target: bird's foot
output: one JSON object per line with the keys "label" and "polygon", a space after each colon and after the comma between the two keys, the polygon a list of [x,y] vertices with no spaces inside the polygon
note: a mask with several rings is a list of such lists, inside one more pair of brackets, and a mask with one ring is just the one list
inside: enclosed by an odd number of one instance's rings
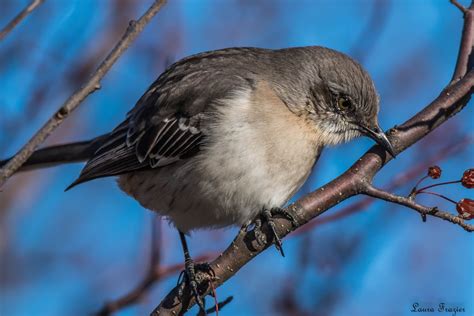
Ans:
{"label": "bird's foot", "polygon": [[185,270],[181,272],[181,273],[178,279],[178,284],[180,285],[178,293],[179,297],[183,297],[183,293],[186,283],[188,284],[191,290],[192,295],[195,299],[200,311],[199,315],[206,315],[205,302],[205,298],[200,295],[199,290],[199,286],[206,281],[211,281],[216,277],[214,272],[208,263],[195,264],[193,260],[185,260]]}
{"label": "bird's foot", "polygon": [[285,256],[281,240],[276,231],[276,227],[274,221],[274,217],[283,217],[290,221],[293,226],[299,226],[293,215],[288,212],[284,209],[280,208],[273,208],[271,209],[264,209],[261,214],[255,221],[245,225],[242,229],[242,231],[247,231],[249,226],[254,225],[254,231],[255,237],[258,243],[262,245],[266,243],[266,237],[261,228],[264,222],[266,222],[270,228],[271,233],[273,237],[273,242],[278,251],[280,252],[283,257]]}

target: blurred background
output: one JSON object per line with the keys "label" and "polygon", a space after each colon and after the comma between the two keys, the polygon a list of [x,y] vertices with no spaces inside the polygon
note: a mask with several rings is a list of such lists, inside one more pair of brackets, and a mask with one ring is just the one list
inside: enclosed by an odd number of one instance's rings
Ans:
{"label": "blurred background", "polygon": [[[88,139],[113,129],[166,65],[185,56],[203,51],[235,46],[278,48],[291,46],[322,45],[345,52],[361,62],[373,77],[381,97],[381,125],[387,129],[406,120],[433,100],[450,80],[457,54],[463,21],[460,11],[446,1],[399,0],[373,1],[319,1],[183,0],[169,1],[103,80],[102,89],[91,96],[48,140],[49,144]],[[413,303],[436,307],[440,303],[464,308],[465,312],[457,315],[474,315],[474,257],[473,236],[455,225],[433,218],[424,223],[416,212],[384,202],[353,197],[283,240],[287,256],[283,259],[273,247],[260,255],[217,291],[219,301],[234,295],[234,300],[220,311],[220,315],[410,315]],[[81,163],[15,175],[0,192],[0,315],[91,315],[102,309],[104,305],[130,292],[142,279],[149,269],[153,247],[159,248],[159,265],[162,276],[134,305],[119,309],[114,315],[147,315],[176,283],[182,255],[177,232],[166,222],[162,222],[119,191],[113,178],[97,180],[63,192],[80,172]],[[14,154],[76,88],[83,83],[123,33],[130,19],[139,17],[148,7],[152,0],[47,0],[0,43],[0,159]],[[376,184],[404,196],[435,162],[443,168],[442,180],[457,180],[464,170],[473,167],[474,111],[471,103],[463,112],[398,157],[377,175]],[[316,188],[339,175],[373,144],[368,140],[360,139],[352,143],[327,150],[298,196]],[[238,229],[194,232],[189,240],[192,256],[213,259],[230,243]],[[0,26],[5,25],[30,0],[1,0]],[[455,200],[474,195],[458,184],[434,189]],[[429,206],[437,205],[455,213],[455,206],[436,197],[420,196],[419,201]]]}

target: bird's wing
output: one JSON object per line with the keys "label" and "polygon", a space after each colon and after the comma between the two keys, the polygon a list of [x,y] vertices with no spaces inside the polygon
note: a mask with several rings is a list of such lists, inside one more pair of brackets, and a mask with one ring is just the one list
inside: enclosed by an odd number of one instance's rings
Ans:
{"label": "bird's wing", "polygon": [[127,136],[130,129],[126,127],[131,123],[127,120],[112,132],[104,143],[95,153],[83,169],[79,177],[68,189],[80,183],[102,177],[117,175],[139,170],[161,167],[193,155],[199,150],[199,145],[204,136],[198,128],[192,125],[189,118],[176,116],[168,117],[146,128],[137,136],[133,138]]}
{"label": "bird's wing", "polygon": [[[183,159],[188,158],[199,152],[199,145],[206,139],[206,132],[201,125],[203,118],[207,116],[206,110],[218,100],[226,99],[236,90],[251,87],[254,81],[251,77],[239,74],[243,68],[236,62],[249,55],[255,57],[260,50],[254,49],[228,49],[191,56],[172,65],[153,83],[128,114],[126,120],[113,130],[105,140],[103,144],[86,164],[79,177],[68,189],[80,183],[97,178],[118,175],[140,170],[162,167]],[[228,62],[231,55],[232,65]],[[246,71],[242,73],[248,74],[253,72]]]}

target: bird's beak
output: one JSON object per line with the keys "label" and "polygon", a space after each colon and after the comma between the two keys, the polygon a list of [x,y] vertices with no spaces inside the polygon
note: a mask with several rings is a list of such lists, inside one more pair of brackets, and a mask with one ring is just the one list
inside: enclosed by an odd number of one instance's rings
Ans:
{"label": "bird's beak", "polygon": [[365,135],[371,138],[378,144],[381,146],[394,158],[396,157],[393,146],[392,145],[385,134],[377,124],[374,128],[370,128],[362,126],[363,131]]}

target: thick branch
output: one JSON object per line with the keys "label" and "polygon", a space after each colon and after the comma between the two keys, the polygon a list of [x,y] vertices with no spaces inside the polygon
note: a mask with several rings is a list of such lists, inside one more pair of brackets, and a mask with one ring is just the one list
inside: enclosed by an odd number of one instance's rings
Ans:
{"label": "thick branch", "polygon": [[[474,35],[474,30],[469,19],[465,19],[461,48],[458,59],[468,61],[465,63],[458,60],[454,78],[460,74],[466,74],[461,80],[452,83],[432,102],[417,114],[400,126],[391,129],[388,136],[398,154],[405,150],[410,146],[421,139],[462,109],[470,99],[474,83],[474,72],[471,68],[472,63],[471,53]],[[328,210],[333,206],[354,195],[364,193],[378,171],[391,160],[391,156],[379,146],[374,146],[343,174],[323,187],[305,196],[287,208],[298,221],[297,227],[292,227],[291,223],[284,219],[276,220],[277,233],[282,237]],[[214,287],[218,287],[229,279],[241,268],[256,256],[271,245],[271,236],[267,229],[267,243],[263,245],[256,242],[255,237],[252,231],[246,233],[240,232],[227,249],[217,258],[210,265],[216,276],[212,281]],[[157,308],[153,311],[152,315],[182,315],[195,303],[188,286],[180,297],[179,288],[175,287],[163,300]],[[440,218],[449,220],[448,213],[436,211]],[[209,294],[211,289],[209,285],[204,289],[203,294]],[[426,211],[420,206],[416,206],[418,211]],[[202,279],[210,279],[209,275],[202,275]],[[469,8],[471,14],[473,9]]]}
{"label": "thick branch", "polygon": [[427,207],[419,204],[415,202],[415,200],[409,198],[396,195],[369,185],[366,189],[365,194],[380,199],[393,203],[405,206],[409,208],[414,210],[423,215],[427,215],[434,216],[458,225],[465,229],[466,231],[470,232],[474,231],[474,225],[469,224],[465,223],[464,219],[460,217],[444,211],[442,211],[435,207]]}
{"label": "thick branch", "polygon": [[462,37],[466,40],[461,41],[459,52],[455,69],[452,80],[455,81],[459,79],[465,75],[468,68],[470,68],[468,64],[471,56],[472,50],[472,46],[474,34],[474,10],[473,12],[474,1],[471,5],[470,9],[465,8],[456,1],[450,1],[456,6],[463,12],[464,16],[464,25]]}
{"label": "thick branch", "polygon": [[148,10],[142,15],[138,21],[131,21],[126,31],[123,36],[85,84],[84,86],[71,95],[55,114],[48,120],[24,146],[0,171],[0,187],[13,175],[32,154],[37,147],[63,122],[65,118],[83,102],[87,96],[100,88],[100,81],[143,29],[148,22],[155,16],[165,3],[165,0],[155,0]]}
{"label": "thick branch", "polygon": [[27,6],[4,27],[0,32],[0,41],[4,39],[13,29],[35,9],[45,1],[43,0],[32,0],[28,6]]}

